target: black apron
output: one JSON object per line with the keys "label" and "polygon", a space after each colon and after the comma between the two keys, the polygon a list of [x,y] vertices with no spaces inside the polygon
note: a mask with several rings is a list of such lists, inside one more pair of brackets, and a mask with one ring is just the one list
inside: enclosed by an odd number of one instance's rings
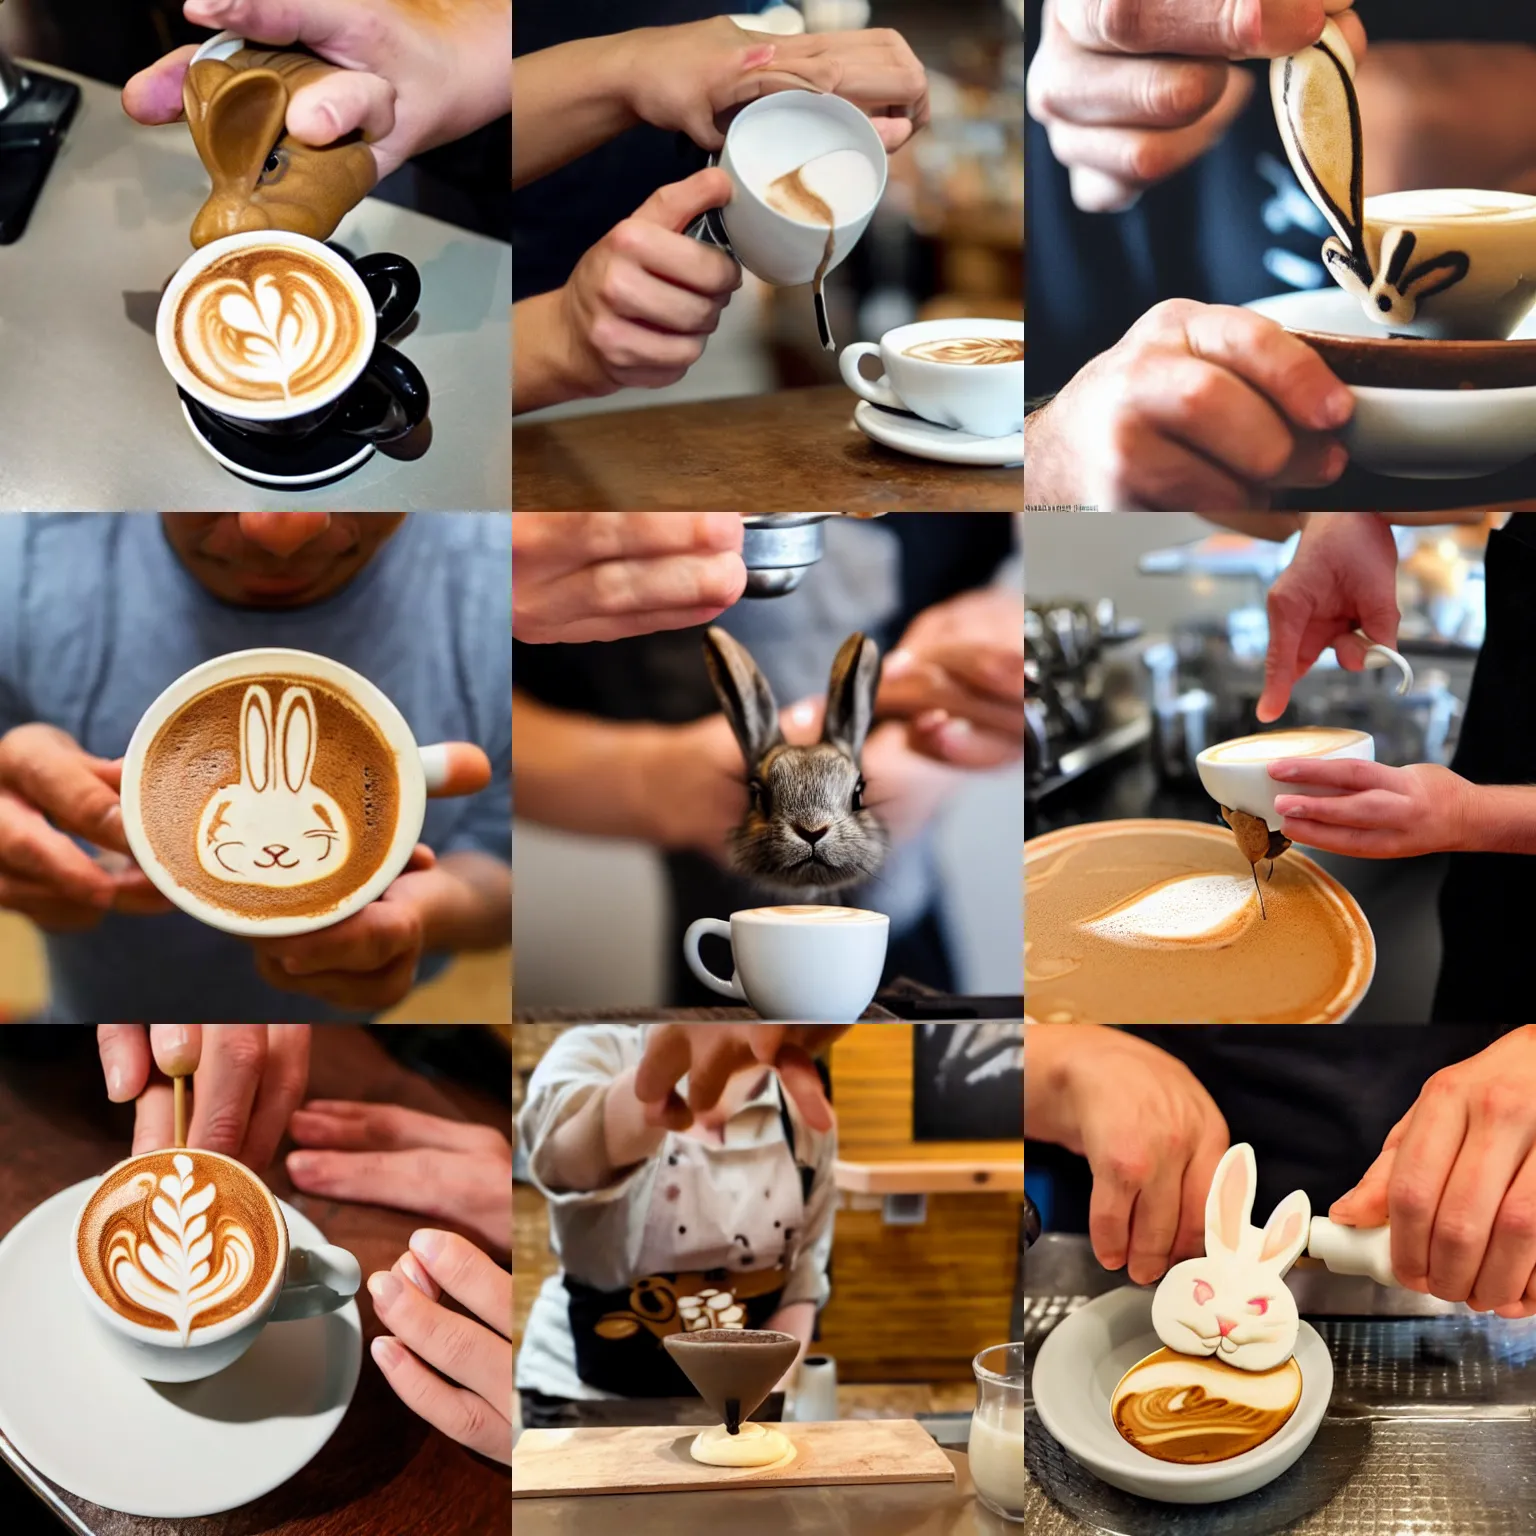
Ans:
{"label": "black apron", "polygon": [[[606,1292],[564,1275],[577,1376],[587,1385],[631,1398],[694,1396],[696,1391],[662,1344],[663,1338],[685,1331],[679,1298],[696,1297],[705,1289],[728,1290],[746,1314],[741,1326],[758,1330],[777,1312],[791,1269],[784,1263],[772,1268],[737,1271],[720,1268],[707,1271],[655,1273],[636,1278],[628,1287]],[[799,1174],[802,1205],[808,1198],[815,1170],[800,1161],[782,1087],[776,1083],[784,1139]]]}
{"label": "black apron", "polygon": [[[1463,852],[1454,854],[1438,900],[1444,955],[1431,1016],[1436,1023],[1528,1023],[1536,1014],[1536,985],[1527,951],[1536,903],[1536,855]],[[1517,513],[1506,528],[1490,534],[1486,558],[1487,624],[1452,770],[1477,784],[1536,784],[1536,513]]]}

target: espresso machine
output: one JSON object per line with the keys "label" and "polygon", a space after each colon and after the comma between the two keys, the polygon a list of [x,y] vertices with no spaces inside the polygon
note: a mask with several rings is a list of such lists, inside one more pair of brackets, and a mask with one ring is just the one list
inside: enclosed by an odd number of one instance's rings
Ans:
{"label": "espresso machine", "polygon": [[75,83],[18,64],[0,49],[0,245],[14,243],[23,233],[62,143],[63,136],[78,107],[81,91]]}

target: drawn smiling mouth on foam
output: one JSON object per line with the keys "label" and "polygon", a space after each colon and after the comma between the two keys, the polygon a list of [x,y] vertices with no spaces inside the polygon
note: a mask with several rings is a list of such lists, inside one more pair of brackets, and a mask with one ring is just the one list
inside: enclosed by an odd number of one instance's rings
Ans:
{"label": "drawn smiling mouth on foam", "polygon": [[1170,945],[1219,946],[1231,943],[1254,919],[1253,891],[1247,879],[1228,875],[1173,876],[1082,922],[1079,926],[1105,940],[1132,946],[1165,948]]}

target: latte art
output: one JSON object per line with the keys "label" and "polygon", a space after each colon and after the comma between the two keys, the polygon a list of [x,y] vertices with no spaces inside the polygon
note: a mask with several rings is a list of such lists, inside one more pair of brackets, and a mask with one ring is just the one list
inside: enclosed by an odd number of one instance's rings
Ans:
{"label": "latte art", "polygon": [[1024,345],[1021,339],[996,337],[955,337],[926,340],[904,349],[904,355],[922,360],[957,365],[997,365],[1023,361]]}
{"label": "latte art", "polygon": [[350,287],[334,270],[305,252],[282,246],[238,249],[215,261],[191,281],[177,308],[174,337],[183,363],[204,386],[236,401],[322,404],[358,360],[367,341],[367,322]]}
{"label": "latte art", "polygon": [[1293,728],[1261,732],[1231,739],[1206,750],[1209,760],[1217,762],[1267,762],[1286,757],[1325,756],[1367,740],[1367,733],[1345,728],[1316,727],[1312,728]]}

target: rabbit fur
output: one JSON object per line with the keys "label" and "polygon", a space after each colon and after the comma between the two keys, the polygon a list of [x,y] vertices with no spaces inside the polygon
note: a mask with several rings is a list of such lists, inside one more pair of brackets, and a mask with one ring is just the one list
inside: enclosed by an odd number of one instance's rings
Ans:
{"label": "rabbit fur", "polygon": [[788,745],[780,730],[777,705],[770,684],[744,646],[719,627],[709,627],[704,642],[705,662],[717,697],[740,746],[747,771],[749,806],[743,822],[729,835],[731,868],[765,887],[798,895],[835,892],[872,877],[880,868],[889,845],[888,834],[876,814],[865,805],[861,751],[872,722],[881,661],[875,643],[861,632],[850,635],[842,644],[831,667],[821,741],[807,746]]}
{"label": "rabbit fur", "polygon": [[183,104],[193,140],[212,181],[212,192],[192,224],[192,243],[197,249],[220,237],[246,231],[283,230],[327,240],[347,213],[368,194],[378,180],[374,153],[356,132],[322,149],[303,144],[285,130],[288,105],[294,92],[335,68],[307,52],[244,47],[225,59],[206,58],[190,66],[183,87]]}

